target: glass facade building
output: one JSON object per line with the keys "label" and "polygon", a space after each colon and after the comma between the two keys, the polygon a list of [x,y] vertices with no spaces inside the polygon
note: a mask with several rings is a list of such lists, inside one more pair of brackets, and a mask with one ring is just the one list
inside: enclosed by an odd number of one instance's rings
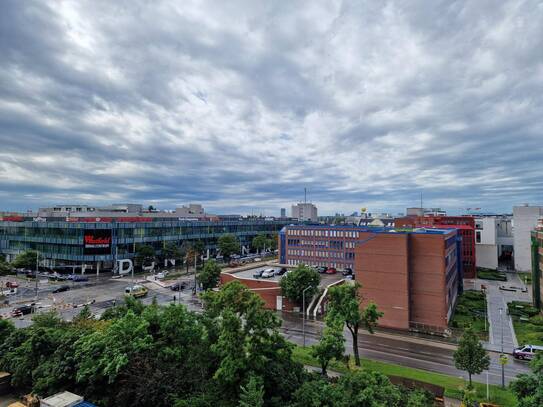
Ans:
{"label": "glass facade building", "polygon": [[[18,254],[29,249],[40,251],[44,258],[60,263],[73,264],[88,264],[133,258],[135,246],[141,244],[152,245],[158,252],[168,241],[180,245],[184,242],[202,241],[212,253],[217,247],[217,239],[223,234],[235,234],[242,244],[248,246],[253,238],[258,234],[269,234],[278,233],[287,221],[255,219],[223,221],[156,220],[155,220],[120,222],[113,220],[98,222],[50,220],[44,221],[0,221],[0,253],[6,256],[9,262]],[[100,250],[88,250],[88,243],[103,243]],[[95,236],[101,236],[101,240]]]}

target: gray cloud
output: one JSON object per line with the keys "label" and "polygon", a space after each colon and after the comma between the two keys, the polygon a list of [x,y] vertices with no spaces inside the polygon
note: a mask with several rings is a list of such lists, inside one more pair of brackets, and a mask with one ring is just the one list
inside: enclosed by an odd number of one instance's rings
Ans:
{"label": "gray cloud", "polygon": [[254,209],[270,213],[301,199],[306,186],[323,213],[366,208],[397,211],[417,203],[422,190],[428,205],[443,206],[454,212],[469,206],[504,212],[520,202],[543,202],[543,130],[540,117],[543,110],[543,1],[427,2],[423,1],[263,2],[235,1],[219,5],[215,2],[67,1],[56,3],[4,0],[0,17],[0,196],[1,209],[26,209],[59,202],[145,201],[166,208],[196,200],[216,211],[249,212]]}

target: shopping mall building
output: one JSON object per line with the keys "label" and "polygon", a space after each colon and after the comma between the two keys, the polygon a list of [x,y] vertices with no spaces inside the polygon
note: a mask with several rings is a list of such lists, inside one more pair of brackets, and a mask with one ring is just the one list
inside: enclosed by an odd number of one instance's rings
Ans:
{"label": "shopping mall building", "polygon": [[109,269],[113,268],[117,260],[134,259],[136,246],[142,244],[153,246],[159,253],[165,243],[170,242],[180,245],[184,242],[202,241],[210,254],[216,253],[218,237],[225,234],[233,234],[237,236],[242,246],[249,247],[252,240],[257,234],[275,234],[286,224],[287,220],[280,220],[257,218],[226,220],[205,218],[183,219],[158,213],[153,216],[145,216],[140,213],[111,213],[107,216],[97,212],[92,216],[88,213],[66,216],[29,216],[13,215],[0,217],[0,254],[5,256],[11,262],[17,254],[30,249],[39,251],[43,257],[45,266],[72,265],[86,265],[92,268]]}

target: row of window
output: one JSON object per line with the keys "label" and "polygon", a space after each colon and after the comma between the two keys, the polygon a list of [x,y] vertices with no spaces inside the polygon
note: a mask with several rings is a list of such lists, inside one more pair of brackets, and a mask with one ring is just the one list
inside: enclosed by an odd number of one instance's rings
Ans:
{"label": "row of window", "polygon": [[355,248],[357,241],[340,241],[316,240],[294,239],[287,239],[287,244],[290,246],[303,246],[323,248],[341,249],[346,248]]}
{"label": "row of window", "polygon": [[[231,233],[256,232],[277,232],[281,225],[271,224],[264,225],[201,225],[166,227],[147,227],[125,228],[114,228],[114,232],[118,238],[136,238],[167,236],[180,236],[200,234],[214,234]],[[84,229],[79,228],[45,227],[30,227],[0,226],[0,240],[2,236],[25,237],[64,238],[83,238]]]}
{"label": "row of window", "polygon": [[325,230],[303,229],[288,229],[286,233],[290,236],[306,236],[329,237],[338,237],[355,238],[359,238],[360,232],[356,231],[342,230]]}
{"label": "row of window", "polygon": [[336,258],[340,258],[351,259],[351,260],[355,258],[355,252],[344,252],[346,253],[341,252],[329,251],[310,250],[292,249],[288,249],[287,254],[291,256],[313,257]]}
{"label": "row of window", "polygon": [[304,261],[296,259],[290,259],[286,261],[288,265],[295,266],[301,264],[303,264],[314,267],[332,267],[338,269],[345,268],[349,268],[353,269],[353,264],[349,263],[328,262],[324,261]]}

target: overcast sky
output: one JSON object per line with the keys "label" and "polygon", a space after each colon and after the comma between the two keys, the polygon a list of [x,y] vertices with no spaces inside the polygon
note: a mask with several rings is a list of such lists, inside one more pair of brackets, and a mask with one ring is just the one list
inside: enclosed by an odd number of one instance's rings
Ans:
{"label": "overcast sky", "polygon": [[163,208],[199,201],[213,212],[278,214],[280,208],[302,200],[305,186],[322,214],[360,210],[399,212],[418,203],[423,192],[425,206],[440,206],[459,213],[472,206],[487,211],[511,211],[511,206],[522,202],[543,203],[543,1],[308,1],[70,1],[33,1],[3,0],[0,4],[0,209],[21,210],[58,203],[88,203],[139,202]]}

